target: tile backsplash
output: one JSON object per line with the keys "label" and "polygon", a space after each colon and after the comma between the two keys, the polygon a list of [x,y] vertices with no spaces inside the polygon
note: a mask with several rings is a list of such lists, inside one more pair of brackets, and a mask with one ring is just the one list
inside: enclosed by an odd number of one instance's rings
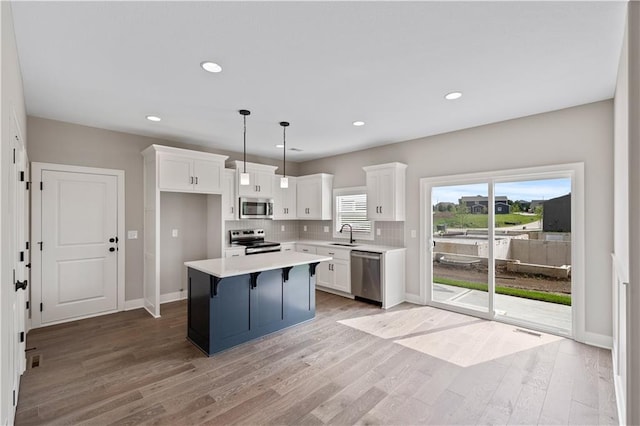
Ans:
{"label": "tile backsplash", "polygon": [[[229,230],[236,229],[261,228],[265,230],[266,240],[284,241],[301,239],[318,240],[334,240],[332,229],[333,221],[303,221],[289,220],[287,221],[252,219],[250,220],[225,221],[225,241],[229,244]],[[405,226],[404,222],[374,222],[374,240],[360,240],[364,244],[382,245],[396,247],[404,247],[404,232]],[[348,234],[344,234],[344,239],[348,239]],[[379,228],[381,235],[376,235]],[[329,232],[324,232],[326,226]]]}

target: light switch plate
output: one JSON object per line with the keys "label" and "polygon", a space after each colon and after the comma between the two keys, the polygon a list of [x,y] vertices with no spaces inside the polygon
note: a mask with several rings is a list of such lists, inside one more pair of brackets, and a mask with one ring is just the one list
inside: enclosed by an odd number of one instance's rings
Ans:
{"label": "light switch plate", "polygon": [[306,232],[307,231],[307,227],[305,224],[303,227],[303,231]]}
{"label": "light switch plate", "polygon": [[127,233],[127,238],[130,239],[136,239],[138,238],[138,234],[137,230],[129,230]]}
{"label": "light switch plate", "polygon": [[325,233],[328,233],[329,232],[329,228],[328,226],[324,226],[323,230],[324,230]]}
{"label": "light switch plate", "polygon": [[381,235],[381,230],[380,228],[376,228],[376,235],[379,236]]}
{"label": "light switch plate", "polygon": [[411,238],[415,238],[417,237],[417,233],[416,230],[411,230]]}
{"label": "light switch plate", "polygon": [[176,238],[177,236],[178,238],[178,229],[172,229],[172,237]]}
{"label": "light switch plate", "polygon": [[281,225],[281,232],[284,232],[285,230],[285,225]]}

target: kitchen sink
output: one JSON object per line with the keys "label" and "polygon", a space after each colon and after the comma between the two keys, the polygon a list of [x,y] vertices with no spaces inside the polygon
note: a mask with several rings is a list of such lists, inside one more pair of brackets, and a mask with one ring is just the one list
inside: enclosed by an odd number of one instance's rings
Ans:
{"label": "kitchen sink", "polygon": [[343,243],[330,243],[330,245],[341,246],[350,247],[354,247],[358,246],[357,244]]}

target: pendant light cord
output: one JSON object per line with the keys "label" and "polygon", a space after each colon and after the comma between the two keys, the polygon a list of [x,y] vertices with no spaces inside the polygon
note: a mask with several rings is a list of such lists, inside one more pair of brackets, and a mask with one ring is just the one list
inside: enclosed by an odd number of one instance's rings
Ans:
{"label": "pendant light cord", "polygon": [[286,177],[286,126],[283,126],[283,177]]}
{"label": "pendant light cord", "polygon": [[244,162],[243,160],[244,166],[243,173],[246,173],[246,115],[243,115],[244,126],[243,141],[243,156]]}

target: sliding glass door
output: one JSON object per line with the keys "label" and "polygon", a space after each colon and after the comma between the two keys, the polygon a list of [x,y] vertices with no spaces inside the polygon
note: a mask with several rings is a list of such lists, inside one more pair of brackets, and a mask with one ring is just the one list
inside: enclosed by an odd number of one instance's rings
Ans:
{"label": "sliding glass door", "polygon": [[426,248],[423,259],[427,303],[432,305],[485,318],[494,319],[564,335],[572,335],[573,314],[572,310],[573,262],[572,225],[574,218],[571,171],[520,175],[503,173],[423,179],[423,225]]}

